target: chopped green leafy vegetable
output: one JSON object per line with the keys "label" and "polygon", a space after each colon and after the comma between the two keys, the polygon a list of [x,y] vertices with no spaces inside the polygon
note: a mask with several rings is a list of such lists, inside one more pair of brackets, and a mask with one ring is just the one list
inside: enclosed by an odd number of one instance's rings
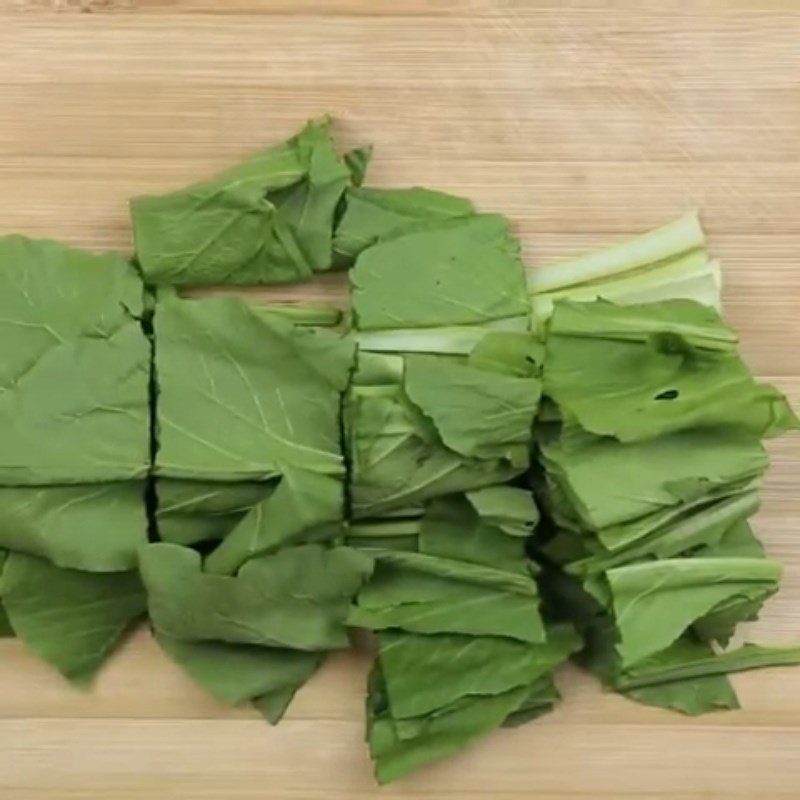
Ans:
{"label": "chopped green leafy vegetable", "polygon": [[0,339],[0,426],[3,444],[0,454],[0,483],[4,486],[101,483],[145,478],[149,465],[147,388],[150,370],[150,348],[139,323],[143,312],[143,285],[130,264],[116,256],[91,254],[48,241],[9,236],[0,238],[0,327],[5,333]]}
{"label": "chopped green leafy vegetable", "polygon": [[776,590],[780,572],[780,565],[768,559],[732,558],[682,558],[633,564],[608,570],[606,577],[610,587],[616,623],[620,638],[617,648],[624,668],[662,650],[678,638],[691,624],[730,599],[762,600]]}
{"label": "chopped green leafy vegetable", "polygon": [[379,635],[379,656],[369,689],[368,708],[368,741],[379,781],[385,783],[401,777],[414,769],[458,751],[475,739],[504,724],[519,724],[550,709],[557,699],[549,673],[578,647],[579,640],[569,626],[549,631],[547,643],[533,646],[512,639],[450,635],[425,636],[386,632]]}
{"label": "chopped green leafy vegetable", "polygon": [[[374,369],[374,362],[363,373],[360,369],[348,394],[346,421],[351,466],[350,487],[353,515],[360,519],[421,508],[426,501],[436,497],[505,482],[522,473],[529,462],[527,445],[499,442],[495,454],[489,448],[478,456],[466,455],[447,446],[442,435],[446,431],[454,444],[464,447],[465,425],[474,425],[473,441],[478,444],[481,428],[497,428],[494,420],[467,413],[460,419],[452,416],[430,420],[424,412],[434,410],[425,389],[419,391],[425,407],[419,408],[408,395],[408,372],[398,379],[389,377],[383,385],[373,385],[367,370]],[[483,397],[480,381],[475,382],[471,396],[465,392],[452,400],[467,408],[471,402],[476,409],[491,407],[499,416],[515,405],[516,431],[532,428],[539,390],[536,383],[531,397],[525,397],[517,388],[528,385],[527,379],[510,378],[508,385],[496,387],[494,398]],[[467,364],[442,360],[443,369],[462,378],[462,386],[476,371]],[[443,398],[450,392],[447,385],[438,384]],[[437,429],[440,420],[445,431]]]}
{"label": "chopped green leafy vegetable", "polygon": [[0,545],[14,551],[42,557],[61,567],[96,572],[113,572],[134,569],[137,563],[136,551],[146,540],[147,521],[145,511],[143,482],[118,482],[65,485],[27,486],[0,486]]}
{"label": "chopped green leafy vegetable", "polygon": [[525,316],[530,312],[520,260],[518,243],[508,235],[508,221],[499,216],[476,215],[429,223],[410,232],[380,242],[362,252],[350,274],[354,314],[359,331],[440,326],[482,325],[493,321]]}
{"label": "chopped green leafy vegetable", "polygon": [[155,459],[156,489],[159,500],[156,518],[160,538],[180,544],[221,540],[219,552],[212,555],[208,565],[215,571],[232,572],[251,555],[319,538],[319,526],[341,522],[344,512],[344,467],[339,440],[340,398],[348,383],[354,350],[349,339],[335,332],[299,326],[281,315],[250,307],[236,298],[181,299],[167,291],[160,292],[155,316],[156,352],[158,447]]}
{"label": "chopped green leafy vegetable", "polygon": [[[320,653],[228,643],[223,641],[186,642],[159,633],[157,638],[160,645],[194,680],[219,701],[231,705],[239,705],[249,701],[254,703],[259,710],[271,709],[264,715],[274,724],[279,720],[297,689],[305,683],[316,670],[323,658]],[[272,711],[278,698],[285,698],[285,702]]]}
{"label": "chopped green leafy vegetable", "polygon": [[490,371],[428,355],[413,355],[406,358],[404,387],[406,395],[434,425],[443,442],[450,450],[470,458],[503,458],[513,465],[527,465],[533,419],[541,393],[541,384],[537,379],[520,377]]}
{"label": "chopped green leafy vegetable", "polygon": [[163,477],[156,482],[158,501],[156,512],[156,524],[158,535],[161,540],[177,544],[190,545],[216,540],[223,540],[245,517],[250,511],[271,495],[275,488],[275,482],[227,482],[208,480],[192,480]]}
{"label": "chopped green leafy vegetable", "polygon": [[546,350],[545,391],[556,403],[564,417],[579,424],[585,430],[601,436],[612,436],[623,442],[651,438],[670,431],[708,426],[737,428],[761,436],[771,436],[800,425],[783,396],[772,387],[756,382],[734,348],[736,339],[715,311],[683,299],[649,305],[620,307],[603,301],[592,303],[559,303],[549,323]]}
{"label": "chopped green leafy vegetable", "polygon": [[757,658],[717,652],[715,645],[727,645],[738,623],[755,619],[764,601],[777,590],[781,566],[765,557],[746,520],[758,507],[757,489],[768,460],[759,439],[798,427],[798,420],[782,396],[771,387],[756,383],[736,352],[736,337],[713,310],[683,299],[623,307],[601,300],[556,302],[547,329],[543,375],[548,417],[536,426],[541,469],[534,477],[535,487],[556,530],[536,545],[549,564],[544,582],[554,588],[549,605],[572,620],[585,638],[584,660],[605,682],[633,699],[691,714],[739,706],[726,672],[797,659],[797,651],[766,650]]}
{"label": "chopped green leafy vegetable", "polygon": [[325,548],[318,545],[304,545],[248,560],[234,576],[211,574],[203,570],[200,555],[190,549],[167,543],[157,543],[144,547],[141,557],[141,575],[148,592],[149,613],[155,629],[161,634],[187,641],[223,641],[312,651],[346,647],[348,643],[344,623],[351,598],[372,570],[372,560],[359,551],[344,547]]}
{"label": "chopped green leafy vegetable", "polygon": [[206,561],[206,570],[217,573],[231,574],[253,556],[276,551],[280,548],[319,538],[328,539],[340,533],[343,522],[343,483],[338,477],[287,468],[271,494],[252,508],[236,527],[232,529]]}
{"label": "chopped green leafy vegetable", "polygon": [[14,552],[7,555],[0,577],[0,595],[13,631],[33,653],[56,668],[66,677],[77,683],[88,683],[126,631],[138,619],[144,616],[146,603],[144,591],[136,571],[100,574],[60,568],[38,558]]}
{"label": "chopped green leafy vegetable", "polygon": [[330,120],[324,118],[310,122],[301,132],[283,144],[269,148],[207,182],[161,196],[138,197],[130,203],[138,259],[147,280],[152,283],[178,285],[279,283],[303,280],[332,267],[333,233],[337,209],[348,184],[363,177],[367,159],[362,155],[351,156],[350,165],[336,152],[330,133]]}
{"label": "chopped green leafy vegetable", "polygon": [[331,332],[298,327],[280,316],[256,313],[240,300],[226,296],[186,301],[168,293],[160,294],[156,314],[159,448],[155,466],[156,474],[197,480],[246,481],[272,479],[281,474],[283,464],[335,476],[344,472],[338,441],[339,393],[346,388],[353,352],[347,339]]}
{"label": "chopped green leafy vegetable", "polygon": [[411,230],[428,222],[472,215],[475,211],[469,200],[444,193],[418,187],[406,189],[353,188],[346,193],[347,205],[345,213],[336,231],[334,247],[344,260],[351,261],[364,250],[378,241]]}
{"label": "chopped green leafy vegetable", "polygon": [[223,702],[237,705],[251,700],[272,724],[280,719],[297,689],[312,675],[328,650],[347,647],[346,616],[351,599],[373,571],[371,558],[353,548],[312,545],[286,547],[273,554],[249,558],[235,575],[219,575],[204,571],[199,553],[170,543],[149,544],[141,553],[141,573],[147,592],[149,615],[159,640],[168,654],[208,691]]}
{"label": "chopped green leafy vegetable", "polygon": [[[134,262],[11,235],[0,242],[0,492],[0,636],[12,635],[74,682],[88,683],[129,627],[146,614],[163,651],[213,697],[230,705],[248,704],[274,725],[329,652],[350,646],[350,627],[371,631],[378,648],[367,691],[367,741],[379,783],[385,783],[460,750],[494,729],[523,724],[550,710],[560,699],[553,672],[571,656],[593,671],[607,688],[635,701],[691,715],[739,707],[730,672],[800,663],[800,647],[729,646],[740,623],[753,620],[778,588],[781,567],[767,556],[750,524],[768,459],[762,439],[800,428],[798,418],[779,391],[754,379],[738,352],[738,338],[720,316],[721,273],[694,213],[649,233],[526,276],[508,220],[477,212],[469,200],[433,190],[364,188],[371,147],[337,152],[326,117],[287,140],[200,184],[131,202],[136,252]],[[283,301],[179,297],[176,286],[294,282],[350,266],[351,310]]]}
{"label": "chopped green leafy vegetable", "polygon": [[[379,782],[391,781],[419,766],[459,750],[478,737],[503,724],[519,724],[548,710],[558,700],[550,672],[579,646],[579,639],[570,626],[544,627],[540,616],[534,566],[528,563],[524,551],[526,538],[539,517],[528,492],[507,486],[491,486],[464,495],[446,496],[430,501],[420,522],[383,523],[387,532],[414,533],[413,548],[365,550],[376,559],[374,573],[356,597],[348,622],[378,631],[379,653],[370,686],[368,704],[368,739]],[[382,531],[374,523],[365,527],[375,536]]]}

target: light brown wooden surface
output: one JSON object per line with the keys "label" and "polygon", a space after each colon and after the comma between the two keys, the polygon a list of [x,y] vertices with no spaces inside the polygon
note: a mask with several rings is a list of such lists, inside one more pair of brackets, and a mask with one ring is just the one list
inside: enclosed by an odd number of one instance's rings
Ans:
{"label": "light brown wooden surface", "polygon": [[[771,378],[800,401],[800,2],[772,0],[607,0],[394,0],[0,0],[0,228],[56,237],[89,247],[130,247],[125,200],[133,194],[177,187],[295,130],[306,118],[326,110],[337,116],[344,141],[376,143],[371,182],[386,185],[425,184],[460,192],[514,220],[531,266],[665,222],[689,207],[701,206],[713,249],[724,261],[728,313],[758,374]],[[361,731],[366,655],[346,653],[333,659],[298,698],[284,723],[272,730],[249,712],[224,709],[191,685],[142,632],[126,645],[88,695],[71,688],[12,643],[0,643],[0,799],[5,800],[363,800],[374,797],[431,800],[701,800],[793,800],[800,797],[800,668],[735,676],[744,710],[689,720],[601,693],[592,680],[568,668],[559,681],[567,699],[555,713],[529,726],[492,735],[457,757],[380,792],[374,786]],[[757,526],[772,554],[786,562],[784,589],[749,633],[766,641],[800,640],[800,437],[777,442]],[[341,283],[328,280],[308,292],[316,297],[342,298]]]}

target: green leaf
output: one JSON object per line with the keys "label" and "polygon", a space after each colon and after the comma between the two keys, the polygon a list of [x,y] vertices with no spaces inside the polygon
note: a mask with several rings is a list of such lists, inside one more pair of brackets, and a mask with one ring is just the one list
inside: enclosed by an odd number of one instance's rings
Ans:
{"label": "green leaf", "polygon": [[489,331],[481,338],[469,354],[468,362],[471,366],[496,373],[504,373],[522,378],[540,378],[545,354],[543,345],[532,334],[525,332],[499,331]]}
{"label": "green leaf", "polygon": [[622,306],[602,300],[589,303],[559,302],[559,319],[552,319],[548,327],[548,336],[559,335],[591,339],[601,334],[612,341],[636,343],[650,343],[653,351],[688,355],[697,350],[723,354],[734,352],[738,343],[737,335],[722,322],[718,313],[714,310],[686,300],[669,300],[656,303]]}
{"label": "green leaf", "polygon": [[521,686],[527,687],[564,661],[580,644],[573,630],[566,626],[549,631],[547,643],[534,645],[500,637],[475,637],[447,634],[428,636],[403,633],[384,632],[379,635],[379,661],[384,674],[393,717],[399,719],[421,716],[446,706],[464,696],[500,694]]}
{"label": "green leaf", "polygon": [[[654,527],[651,532],[628,545],[610,552],[604,549],[586,556],[576,552],[567,568],[571,574],[587,576],[598,574],[614,567],[638,561],[650,556],[666,558],[687,554],[699,557],[705,556],[714,557],[723,555],[753,557],[763,556],[763,550],[751,534],[747,539],[740,542],[738,532],[744,526],[749,529],[743,519],[755,513],[758,507],[758,492],[753,489],[690,507],[685,514],[674,519],[669,519],[660,527]],[[582,546],[587,546],[587,538],[580,537]]]}
{"label": "green leaf", "polygon": [[799,664],[800,660],[800,647],[768,647],[752,644],[746,644],[735,649],[716,652],[708,645],[684,636],[661,653],[644,660],[616,678],[615,685],[624,690],[645,686],[666,683],[754,669]]}
{"label": "green leaf", "polygon": [[535,585],[529,575],[520,581],[514,575],[497,570],[451,559],[443,559],[417,553],[369,550],[376,559],[376,566],[372,578],[360,592],[348,618],[349,624],[374,630],[397,628],[416,633],[453,633],[500,636],[533,643],[544,642],[545,632],[539,613]]}
{"label": "green leaf", "polygon": [[156,515],[159,538],[163,541],[184,545],[190,545],[206,541],[224,539],[243,519],[252,509],[271,495],[278,482],[225,482],[161,478],[156,481],[158,501]]}
{"label": "green leaf", "polygon": [[166,195],[139,197],[130,202],[137,256],[147,281],[158,284],[243,284],[276,283],[302,280],[331,267],[334,219],[337,206],[351,178],[350,170],[334,150],[328,118],[310,122],[300,133],[283,144],[268,149],[208,181]]}
{"label": "green leaf", "polygon": [[33,653],[60,671],[64,676],[77,683],[88,683],[133,622],[144,615],[146,604],[144,592],[136,572],[124,572],[99,574],[59,568],[41,559],[11,552],[7,557],[0,579],[0,595],[13,630]]}
{"label": "green leaf", "polygon": [[528,689],[527,695],[518,708],[506,717],[503,723],[503,727],[517,727],[539,717],[553,709],[561,698],[557,688],[552,674],[547,674],[534,681]]}
{"label": "green leaf", "polygon": [[[346,194],[346,210],[336,231],[335,249],[346,261],[352,261],[358,254],[381,239],[391,237],[425,222],[472,215],[474,211],[471,202],[463,198],[432,190],[415,187],[404,189],[351,188]],[[360,182],[354,179],[353,183],[358,186]]]}
{"label": "green leaf", "polygon": [[54,486],[0,486],[0,546],[19,552],[44,558],[62,568],[100,572],[117,572],[135,568],[137,564],[137,549],[147,542],[147,521],[145,513],[143,482],[117,482]]}
{"label": "green leaf", "polygon": [[[597,531],[604,546],[613,550],[626,545],[680,514],[691,502],[704,503],[760,476],[767,467],[767,458],[762,446],[753,436],[709,428],[675,433],[647,441],[622,444],[611,439],[586,436],[540,443],[541,454],[549,477],[557,483],[584,526]],[[629,469],[631,464],[638,465],[636,470]]]}
{"label": "green leaf", "polygon": [[335,150],[328,119],[309,123],[295,139],[294,144],[299,156],[299,161],[307,168],[303,181],[290,186],[274,189],[267,194],[267,200],[276,206],[278,217],[292,233],[298,249],[302,252],[306,263],[316,272],[328,270],[332,267],[333,255],[333,234],[337,210],[344,193],[352,178],[350,167]]}
{"label": "green leaf", "polygon": [[254,556],[275,551],[284,546],[330,537],[341,531],[344,515],[344,485],[340,478],[287,468],[274,491],[252,508],[248,513],[208,557],[205,567],[209,573],[232,574],[246,561]]}
{"label": "green leaf", "polygon": [[493,486],[465,493],[466,499],[480,518],[488,524],[497,527],[509,536],[524,538],[531,534],[539,519],[539,512],[529,491],[509,486]]}
{"label": "green leaf", "polygon": [[780,564],[764,559],[727,557],[698,559],[668,559],[631,565],[610,570],[607,577],[613,598],[613,607],[620,638],[617,647],[624,669],[668,647],[694,622],[732,598],[754,601],[762,600],[776,591],[780,574]]}
{"label": "green leaf", "polygon": [[382,708],[376,689],[370,687],[368,699],[368,713],[369,717],[368,740],[378,782],[384,784],[397,780],[422,766],[442,759],[462,749],[475,739],[500,726],[525,701],[526,687],[522,686],[495,695],[464,698],[436,715],[419,719],[416,736],[399,737],[396,722],[392,718],[388,709]]}
{"label": "green leaf", "polygon": [[467,491],[507,481],[518,475],[522,469],[509,464],[503,459],[471,459],[453,452],[437,439],[435,428],[411,407],[398,387],[366,387],[354,386],[348,397],[346,411],[347,438],[351,464],[351,495],[353,516],[357,518],[369,518],[398,510],[421,509],[426,501],[437,496]]}
{"label": "green leaf", "polygon": [[350,274],[353,306],[357,328],[361,331],[440,326],[482,324],[501,319],[526,315],[530,311],[526,294],[524,273],[518,254],[518,243],[509,236],[507,220],[499,216],[481,215],[444,221],[379,243],[362,252]]}
{"label": "green leaf", "polygon": [[149,427],[148,386],[150,370],[150,345],[139,324],[143,311],[143,287],[133,267],[118,256],[95,254],[68,248],[54,242],[9,236],[0,238],[0,420],[4,443],[0,455],[0,483],[7,486],[92,483],[145,478],[149,464]]}
{"label": "green leaf", "polygon": [[697,715],[719,709],[734,709],[739,707],[738,698],[726,675],[727,670],[709,646],[687,637],[683,637],[662,652],[645,660],[628,672],[617,675],[613,684],[626,696],[643,704],[667,708],[689,715]]}
{"label": "green leaf", "polygon": [[740,705],[734,689],[725,675],[711,675],[711,676],[692,678],[675,682],[644,686],[624,691],[624,695],[642,704],[670,709],[692,716],[720,709],[738,709]]}
{"label": "green leaf", "polygon": [[307,681],[321,663],[322,654],[222,642],[186,642],[159,634],[157,639],[162,648],[177,663],[201,686],[219,701],[231,705],[239,705],[252,700],[259,710],[272,709],[278,697],[289,696],[278,715],[270,711],[269,721],[276,723],[297,689]]}
{"label": "green leaf", "polygon": [[404,389],[409,398],[434,425],[444,444],[453,451],[469,458],[504,458],[515,466],[523,467],[527,465],[534,418],[541,392],[541,384],[534,378],[523,378],[501,373],[493,373],[441,357],[414,355],[406,358]]}
{"label": "green leaf", "polygon": [[463,561],[441,558],[422,553],[397,552],[390,550],[376,550],[368,551],[370,556],[380,563],[415,570],[427,575],[445,578],[461,579],[490,588],[496,588],[506,592],[514,593],[529,597],[535,597],[537,593],[535,586],[529,574],[521,575],[515,572]]}
{"label": "green leaf", "polygon": [[148,604],[151,619],[157,633],[186,641],[223,641],[311,651],[342,648],[349,646],[344,622],[351,599],[371,573],[373,561],[361,552],[345,547],[325,548],[319,545],[306,545],[284,549],[274,554],[253,558],[245,563],[234,577],[202,572],[200,555],[187,548],[164,543],[149,545],[142,550],[140,569],[148,594]]}
{"label": "green leaf", "polygon": [[675,431],[707,426],[736,428],[759,437],[777,435],[800,424],[785,399],[775,388],[756,382],[736,351],[695,346],[692,341],[702,335],[719,343],[736,338],[715,312],[688,301],[673,301],[645,306],[620,307],[600,301],[586,304],[557,303],[549,328],[544,375],[545,391],[558,405],[562,415],[579,423],[584,430],[603,436],[612,436],[624,442],[647,439]]}
{"label": "green leaf", "polygon": [[430,555],[486,565],[507,571],[527,573],[528,567],[524,546],[524,537],[530,534],[538,518],[538,513],[529,492],[505,486],[496,486],[471,492],[464,496],[452,496],[436,499],[429,503],[419,531],[419,550]]}
{"label": "green leaf", "polygon": [[157,475],[199,480],[232,481],[268,480],[279,476],[287,466],[332,475],[344,474],[339,439],[339,402],[348,380],[353,350],[349,340],[331,332],[297,327],[279,316],[253,312],[245,303],[228,296],[186,301],[162,292],[155,316],[159,443],[155,467]]}
{"label": "green leaf", "polygon": [[279,689],[273,692],[267,693],[253,700],[253,707],[272,725],[277,725],[284,715],[296,692],[296,689],[291,688]]}

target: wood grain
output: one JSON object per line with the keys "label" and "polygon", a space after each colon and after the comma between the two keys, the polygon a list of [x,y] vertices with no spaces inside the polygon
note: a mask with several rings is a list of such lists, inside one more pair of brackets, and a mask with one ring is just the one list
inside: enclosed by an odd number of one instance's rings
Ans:
{"label": "wood grain", "polygon": [[[800,8],[796,2],[744,0],[407,0],[0,0],[0,227],[98,248],[129,249],[127,198],[191,181],[297,129],[305,118],[330,110],[346,143],[373,141],[377,150],[371,181],[382,185],[428,184],[470,195],[483,207],[512,217],[531,268],[658,224],[691,207],[701,207],[713,250],[724,262],[727,311],[757,372],[776,381],[800,405],[800,85]],[[164,658],[143,630],[118,653],[90,693],[75,691],[12,642],[0,642],[0,799],[5,800],[212,800],[364,800],[371,797],[429,800],[595,800],[795,799],[800,785],[800,670],[785,669],[735,676],[744,710],[690,720],[605,694],[586,676],[567,668],[559,680],[567,699],[555,713],[531,726],[495,734],[456,758],[377,793],[363,743],[362,694],[369,657],[364,651],[336,656],[298,698],[285,723],[273,730],[245,710],[231,711],[207,698]],[[800,639],[800,442],[796,436],[772,444],[773,463],[757,524],[771,554],[786,562],[784,587],[746,637],[785,642]],[[302,290],[303,296],[344,303],[345,289],[335,275]]]}

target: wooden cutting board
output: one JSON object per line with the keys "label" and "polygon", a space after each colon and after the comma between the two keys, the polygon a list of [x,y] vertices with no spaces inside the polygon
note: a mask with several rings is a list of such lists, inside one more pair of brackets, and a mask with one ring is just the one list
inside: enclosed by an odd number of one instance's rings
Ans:
{"label": "wooden cutting board", "polygon": [[[800,3],[764,0],[563,0],[329,0],[0,0],[0,225],[3,230],[60,238],[84,247],[130,247],[126,199],[140,192],[164,190],[204,176],[266,142],[282,140],[307,118],[326,110],[337,116],[346,143],[374,142],[377,150],[370,182],[386,185],[426,184],[461,193],[513,219],[533,266],[663,223],[689,207],[701,206],[714,252],[724,261],[727,309],[754,369],[800,399]],[[452,759],[378,793],[363,740],[364,653],[336,656],[296,701],[284,723],[273,730],[249,712],[232,712],[203,696],[140,633],[124,648],[88,694],[72,689],[13,642],[0,643],[0,799],[5,800],[362,800],[373,797],[430,800],[607,800],[792,799],[800,797],[800,668],[735,676],[744,710],[688,719],[603,694],[591,679],[567,668],[560,681],[567,700],[554,714],[521,729],[499,732]],[[757,526],[771,554],[787,563],[783,590],[749,634],[765,641],[800,640],[800,436],[773,445],[774,461]],[[303,294],[342,299],[342,283],[332,279]]]}

